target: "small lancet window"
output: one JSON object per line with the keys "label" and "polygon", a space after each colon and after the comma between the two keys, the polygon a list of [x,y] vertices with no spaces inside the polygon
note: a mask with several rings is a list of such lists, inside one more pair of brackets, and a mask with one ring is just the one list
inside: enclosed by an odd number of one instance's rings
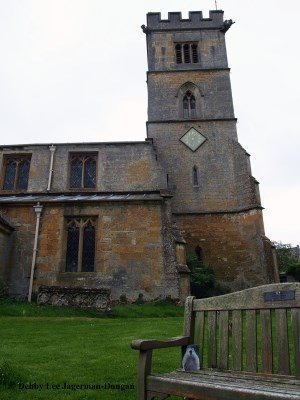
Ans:
{"label": "small lancet window", "polygon": [[182,51],[180,43],[179,45],[178,43],[175,47],[176,58],[176,62],[177,64],[181,64],[182,62]]}
{"label": "small lancet window", "polygon": [[188,117],[195,118],[196,116],[196,100],[193,94],[192,94],[189,90],[183,98],[183,117],[186,118],[190,118]]}
{"label": "small lancet window", "polygon": [[184,61],[185,63],[189,63],[191,62],[190,57],[190,45],[188,44],[184,44],[183,48],[184,52]]}
{"label": "small lancet window", "polygon": [[202,262],[203,262],[203,251],[201,247],[200,246],[196,246],[195,250],[195,254],[199,261]]}
{"label": "small lancet window", "polygon": [[192,174],[193,180],[193,186],[198,186],[199,184],[198,173],[198,169],[195,165],[193,168]]}
{"label": "small lancet window", "polygon": [[188,95],[184,96],[183,101],[183,116],[184,118],[188,118],[189,116],[189,100],[187,96]]}

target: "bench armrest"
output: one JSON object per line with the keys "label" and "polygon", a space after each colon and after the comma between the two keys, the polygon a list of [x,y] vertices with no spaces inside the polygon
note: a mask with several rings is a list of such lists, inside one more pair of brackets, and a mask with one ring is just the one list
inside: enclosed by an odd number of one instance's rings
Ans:
{"label": "bench armrest", "polygon": [[156,340],[146,339],[136,340],[132,341],[131,346],[132,349],[139,350],[152,350],[156,349],[172,347],[179,346],[184,346],[188,345],[190,341],[190,337],[188,336],[182,336],[178,337],[175,337],[170,339],[162,340]]}

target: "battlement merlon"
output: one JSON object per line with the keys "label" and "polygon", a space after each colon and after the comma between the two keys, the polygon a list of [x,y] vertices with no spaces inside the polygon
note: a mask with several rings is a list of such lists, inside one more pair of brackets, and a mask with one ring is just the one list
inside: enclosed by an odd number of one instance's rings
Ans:
{"label": "battlement merlon", "polygon": [[168,19],[161,19],[161,13],[157,12],[151,12],[147,14],[147,27],[143,25],[143,30],[146,34],[153,31],[176,30],[188,30],[211,29],[217,29],[224,32],[229,29],[227,24],[227,29],[224,30],[223,11],[221,10],[210,10],[209,13],[209,18],[203,18],[202,11],[193,11],[189,12],[189,19],[183,19],[181,12],[168,12]]}

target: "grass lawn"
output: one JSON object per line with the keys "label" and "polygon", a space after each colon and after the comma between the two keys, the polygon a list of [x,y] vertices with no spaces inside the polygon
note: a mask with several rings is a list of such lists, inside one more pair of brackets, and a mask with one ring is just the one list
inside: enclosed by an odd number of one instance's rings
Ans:
{"label": "grass lawn", "polygon": [[[131,339],[144,338],[164,338],[181,335],[183,320],[183,309],[170,305],[152,305],[120,306],[115,308],[112,317],[99,317],[97,312],[76,310],[69,308],[56,309],[49,307],[40,307],[23,303],[9,303],[0,304],[0,400],[23,399],[64,399],[75,400],[93,399],[97,400],[118,399],[136,399],[136,389],[121,390],[116,388],[108,389],[109,385],[136,385],[136,373],[138,352],[130,349]],[[162,372],[180,367],[180,348],[172,348],[154,353],[153,369]],[[85,384],[90,385],[96,384],[107,387],[98,390],[88,389],[64,389],[64,384],[71,385]],[[28,383],[40,385],[38,389],[22,389],[22,385]],[[10,382],[11,388],[6,386]]]}

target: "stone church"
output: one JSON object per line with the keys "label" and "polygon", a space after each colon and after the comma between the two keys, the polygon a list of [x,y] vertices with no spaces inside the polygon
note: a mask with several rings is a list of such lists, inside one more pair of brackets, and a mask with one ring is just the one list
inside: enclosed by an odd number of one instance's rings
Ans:
{"label": "stone church", "polygon": [[125,296],[130,302],[140,298],[148,300],[170,296],[175,299],[183,299],[189,292],[189,272],[185,258],[186,248],[205,263],[213,267],[219,281],[235,290],[256,285],[279,281],[272,243],[265,237],[258,183],[251,173],[249,154],[238,142],[224,35],[233,21],[223,21],[223,10],[210,11],[209,18],[203,18],[201,12],[189,12],[189,19],[182,19],[180,12],[170,12],[166,21],[157,13],[147,14],[147,26],[142,26],[147,41],[148,70],[147,74],[148,104],[147,139],[140,142],[63,143],[4,145],[0,147],[0,279],[6,283],[11,295],[26,297],[29,292],[37,293],[40,287],[79,288],[89,289],[108,288],[111,292],[111,298],[116,301]]}

